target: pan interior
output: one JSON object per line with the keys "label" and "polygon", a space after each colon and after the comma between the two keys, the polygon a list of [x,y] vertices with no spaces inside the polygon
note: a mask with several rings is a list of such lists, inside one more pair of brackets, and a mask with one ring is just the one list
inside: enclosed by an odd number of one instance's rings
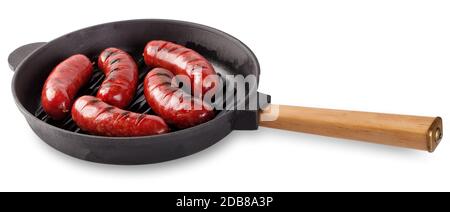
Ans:
{"label": "pan interior", "polygon": [[[74,132],[83,133],[75,124],[70,116],[61,121],[55,121],[49,118],[42,109],[40,102],[40,92],[47,77],[55,65],[73,54],[82,53],[96,61],[99,53],[104,49],[110,47],[122,48],[133,56],[139,67],[139,85],[135,98],[126,110],[140,113],[153,114],[145,100],[143,93],[143,80],[146,74],[150,69],[143,61],[142,53],[146,43],[151,40],[166,40],[183,45],[198,52],[211,62],[218,73],[223,76],[240,74],[244,76],[251,74],[259,77],[259,68],[255,56],[240,41],[220,31],[203,26],[186,22],[159,20],[136,20],[104,24],[84,29],[68,34],[50,42],[32,55],[18,68],[13,88],[19,101],[27,111],[39,119],[54,126]],[[95,95],[104,78],[103,73],[96,68],[90,82],[79,91],[78,96],[85,95]],[[256,88],[249,88],[249,90],[256,90]]]}

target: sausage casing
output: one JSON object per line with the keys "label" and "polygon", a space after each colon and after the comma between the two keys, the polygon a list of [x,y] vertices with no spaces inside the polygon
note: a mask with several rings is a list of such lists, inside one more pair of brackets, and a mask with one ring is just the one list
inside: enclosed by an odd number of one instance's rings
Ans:
{"label": "sausage casing", "polygon": [[138,68],[135,61],[129,54],[122,50],[115,48],[108,48],[101,53],[98,59],[98,67],[103,71],[106,76],[97,93],[97,97],[104,102],[123,109],[130,104],[135,95],[138,82]]}
{"label": "sausage casing", "polygon": [[105,136],[122,137],[144,136],[151,135],[161,134],[169,132],[169,129],[164,120],[157,116],[144,114],[140,114],[123,110],[108,104],[93,96],[82,96],[76,100],[72,109],[72,117],[76,124],[83,130],[92,134]]}
{"label": "sausage casing", "polygon": [[149,42],[146,46],[143,54],[145,63],[152,67],[159,67],[167,69],[176,75],[185,75],[189,77],[191,82],[191,94],[197,96],[204,96],[205,93],[211,90],[211,93],[216,92],[219,80],[213,67],[204,57],[193,50],[180,45],[169,42],[167,41],[155,40]]}
{"label": "sausage casing", "polygon": [[162,68],[155,68],[149,72],[145,78],[144,85],[144,93],[147,102],[155,113],[165,120],[168,124],[176,127],[180,129],[191,127],[205,122],[214,118],[215,114],[212,106],[198,98],[189,95],[179,88],[171,86],[171,82],[174,76],[170,71]]}
{"label": "sausage casing", "polygon": [[41,101],[44,111],[52,118],[56,120],[60,120],[66,117],[69,113],[75,96],[81,87],[87,83],[92,75],[93,70],[93,66],[90,60],[86,56],[79,54],[70,57],[58,64],[49,75],[43,87],[41,95]]}

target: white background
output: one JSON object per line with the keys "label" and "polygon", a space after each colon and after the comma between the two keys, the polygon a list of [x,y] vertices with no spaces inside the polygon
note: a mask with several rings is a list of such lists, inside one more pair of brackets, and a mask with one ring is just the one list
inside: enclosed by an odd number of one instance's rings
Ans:
{"label": "white background", "polygon": [[105,22],[142,18],[178,19],[200,23],[220,29],[240,39],[254,51],[260,61],[262,70],[260,91],[271,94],[274,103],[332,108],[433,116],[443,116],[445,126],[450,126],[449,96],[450,84],[450,6],[448,1],[285,1],[173,1],[31,1],[0,1],[1,38],[0,42],[1,92],[0,191],[235,191],[398,191],[450,190],[450,139],[446,136],[434,154],[417,151],[270,129],[261,129],[257,131],[234,132],[213,147],[192,156],[160,164],[137,166],[116,166],[91,163],[69,157],[47,146],[31,130],[14,103],[10,89],[12,74],[6,61],[8,54],[20,45],[40,41],[49,41],[71,31]]}

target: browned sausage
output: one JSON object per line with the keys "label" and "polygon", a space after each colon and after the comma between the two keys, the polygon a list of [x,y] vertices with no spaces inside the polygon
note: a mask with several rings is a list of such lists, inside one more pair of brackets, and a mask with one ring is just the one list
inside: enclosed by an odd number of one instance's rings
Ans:
{"label": "browned sausage", "polygon": [[41,101],[44,111],[52,118],[56,120],[61,120],[69,113],[75,96],[81,87],[87,83],[92,75],[93,70],[93,66],[90,60],[86,56],[79,54],[70,57],[58,64],[52,71],[44,84],[41,96]]}
{"label": "browned sausage", "polygon": [[140,114],[127,111],[121,109],[110,105],[92,96],[82,96],[76,100],[72,109],[72,117],[76,124],[84,131],[97,135],[121,137],[142,136],[161,134],[169,132],[169,129],[164,120],[157,116],[144,114]]}
{"label": "browned sausage", "polygon": [[210,90],[212,91],[208,93],[214,93],[217,89],[219,80],[213,67],[205,58],[196,52],[183,46],[166,41],[154,40],[156,41],[151,41],[146,45],[143,56],[146,64],[153,67],[161,67],[166,69],[177,75],[185,75],[189,77],[191,82],[191,94],[197,96],[204,96],[204,94]]}
{"label": "browned sausage", "polygon": [[144,92],[147,102],[155,113],[164,119],[168,124],[181,129],[191,127],[205,122],[214,118],[215,114],[213,107],[200,99],[196,97],[193,97],[187,94],[182,90],[176,87],[171,87],[171,81],[174,76],[170,71],[162,68],[155,68],[147,74],[144,83]]}
{"label": "browned sausage", "polygon": [[98,66],[104,73],[106,77],[99,89],[97,93],[98,98],[107,103],[120,108],[124,108],[129,105],[135,95],[138,81],[138,68],[133,58],[128,54],[126,52],[116,48],[108,48],[101,53],[98,59]]}

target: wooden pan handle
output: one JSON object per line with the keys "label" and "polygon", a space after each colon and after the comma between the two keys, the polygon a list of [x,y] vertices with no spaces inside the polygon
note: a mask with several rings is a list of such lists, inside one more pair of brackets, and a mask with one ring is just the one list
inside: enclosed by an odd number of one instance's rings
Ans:
{"label": "wooden pan handle", "polygon": [[442,138],[443,133],[442,128],[442,119],[439,117],[428,117],[375,113],[313,108],[272,104],[264,110],[261,111],[260,118],[260,126],[294,131],[334,137],[365,141],[382,144],[410,148],[432,152],[434,151]]}

